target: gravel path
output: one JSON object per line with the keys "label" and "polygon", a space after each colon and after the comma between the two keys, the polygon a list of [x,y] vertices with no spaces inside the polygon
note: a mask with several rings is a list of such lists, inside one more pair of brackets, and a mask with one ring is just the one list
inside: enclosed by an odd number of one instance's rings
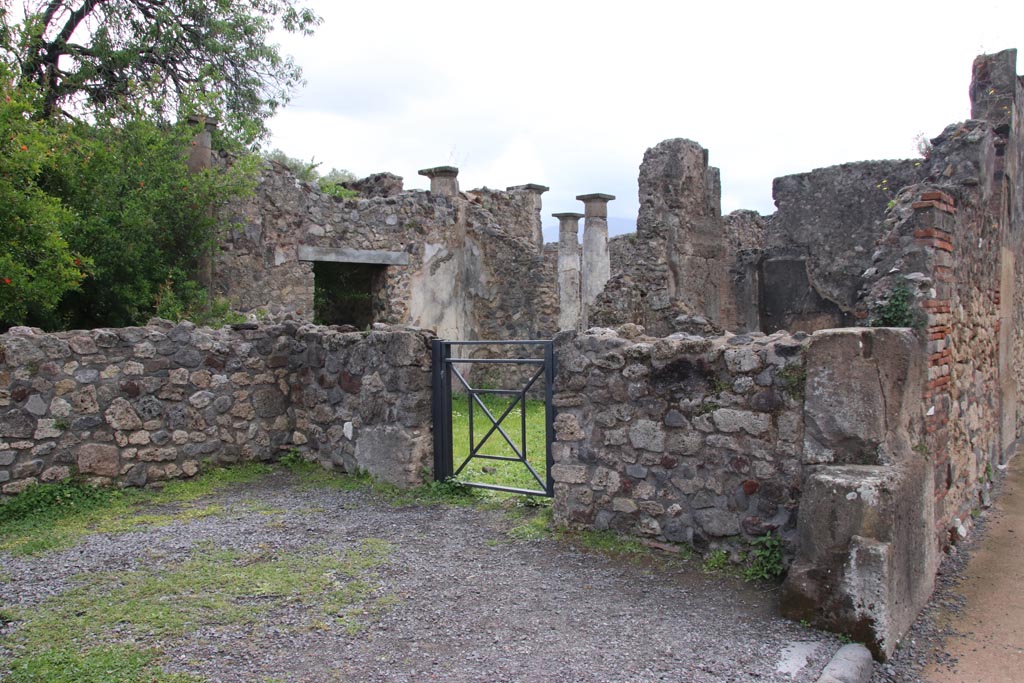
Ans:
{"label": "gravel path", "polygon": [[256,626],[202,627],[177,642],[164,643],[164,666],[219,682],[282,681],[490,681],[637,682],[657,681],[732,682],[813,682],[840,644],[832,637],[777,617],[776,593],[729,578],[705,576],[691,563],[618,558],[579,549],[563,539],[514,540],[505,533],[518,522],[505,512],[464,507],[392,507],[363,492],[300,488],[289,473],[276,472],[257,482],[225,490],[198,503],[223,505],[224,513],[166,526],[112,536],[92,535],[71,549],[35,558],[18,558],[0,554],[0,604],[31,606],[71,588],[88,572],[153,570],[181,560],[202,546],[268,553],[345,551],[366,538],[380,538],[393,545],[388,561],[372,572],[373,591],[396,598],[388,607],[365,616],[363,630],[352,635],[339,623],[312,627],[309,605],[285,605]]}

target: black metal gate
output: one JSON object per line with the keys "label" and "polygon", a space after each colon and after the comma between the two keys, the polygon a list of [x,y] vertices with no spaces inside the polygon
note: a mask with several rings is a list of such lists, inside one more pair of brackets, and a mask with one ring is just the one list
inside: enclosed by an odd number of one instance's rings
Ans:
{"label": "black metal gate", "polygon": [[[439,481],[454,479],[468,486],[535,496],[553,496],[553,482],[551,477],[554,412],[552,398],[555,365],[553,341],[456,341],[434,340],[432,346],[433,415],[434,433],[434,478]],[[528,473],[529,486],[516,486],[472,480],[466,476],[467,467],[475,460],[519,463]],[[471,373],[459,371],[459,367],[475,365],[524,366],[533,370],[523,375],[525,380],[515,388],[482,388],[471,385]],[[543,462],[535,447],[528,452],[527,443],[528,396],[543,393]],[[459,390],[464,390],[468,414],[468,449],[460,437],[458,445],[453,441],[453,377]],[[512,358],[465,358],[453,356],[453,347],[486,346],[512,348],[523,347],[528,353],[516,353]],[[486,404],[484,397],[491,395],[511,399],[505,406],[493,412]],[[492,448],[495,442],[507,453],[483,452],[490,439]],[[483,437],[478,439],[479,431],[474,423],[480,415],[484,416]],[[506,429],[507,420],[512,421],[517,414],[519,418],[518,429]],[[510,431],[517,432],[518,440],[511,435]]]}

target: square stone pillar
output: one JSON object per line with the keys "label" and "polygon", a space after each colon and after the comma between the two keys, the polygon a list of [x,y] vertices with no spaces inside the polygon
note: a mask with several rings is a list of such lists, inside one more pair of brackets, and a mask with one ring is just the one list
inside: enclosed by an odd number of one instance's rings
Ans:
{"label": "square stone pillar", "polygon": [[439,166],[418,171],[418,174],[429,178],[431,182],[430,193],[444,197],[456,197],[459,193],[459,186],[457,178],[459,170],[455,167],[449,166]]}
{"label": "square stone pillar", "polygon": [[212,133],[217,127],[217,120],[204,116],[190,115],[187,119],[188,124],[193,125],[202,124],[204,129],[194,136],[189,153],[187,163],[188,172],[194,173],[212,167]]}

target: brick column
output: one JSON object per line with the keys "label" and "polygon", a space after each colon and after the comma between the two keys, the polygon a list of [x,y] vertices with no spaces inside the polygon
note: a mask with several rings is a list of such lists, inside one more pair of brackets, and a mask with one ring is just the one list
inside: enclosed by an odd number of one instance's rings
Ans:
{"label": "brick column", "polygon": [[558,263],[558,288],[559,310],[558,327],[560,331],[581,329],[580,245],[578,240],[579,220],[585,215],[578,213],[557,213],[552,215],[559,220]]}
{"label": "brick column", "polygon": [[930,191],[922,193],[920,200],[912,203],[916,228],[912,233],[916,247],[925,251],[931,266],[934,285],[933,297],[922,302],[926,318],[928,363],[928,379],[923,397],[926,410],[925,425],[927,445],[933,461],[937,519],[936,524],[941,532],[948,521],[943,516],[939,502],[943,500],[957,476],[948,450],[950,413],[952,406],[950,371],[953,360],[950,346],[953,318],[951,308],[954,284],[953,273],[953,217],[956,212],[954,199],[944,192]]}

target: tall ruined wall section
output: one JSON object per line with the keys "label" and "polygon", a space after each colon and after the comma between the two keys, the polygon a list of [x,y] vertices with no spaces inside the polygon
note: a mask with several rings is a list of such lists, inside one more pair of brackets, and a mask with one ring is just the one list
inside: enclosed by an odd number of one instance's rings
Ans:
{"label": "tall ruined wall section", "polygon": [[214,293],[228,299],[237,310],[291,315],[312,321],[314,280],[312,260],[360,261],[386,258],[381,287],[374,294],[374,317],[377,322],[411,325],[435,330],[442,336],[454,339],[523,337],[554,332],[558,297],[546,278],[540,228],[540,193],[532,185],[503,192],[486,190],[448,196],[422,191],[401,192],[394,182],[381,189],[372,183],[359,185],[367,195],[344,200],[323,193],[311,184],[297,180],[283,165],[266,165],[254,198],[234,204],[230,212],[239,228],[226,234],[214,264]]}
{"label": "tall ruined wall section", "polygon": [[612,276],[591,311],[590,322],[595,325],[640,324],[652,335],[665,335],[674,331],[674,319],[681,314],[699,314],[715,324],[734,330],[737,316],[729,278],[729,268],[733,260],[724,232],[720,208],[720,185],[718,169],[708,166],[707,150],[691,140],[671,139],[647,150],[640,169],[639,184],[640,209],[636,234],[612,239],[609,247]]}
{"label": "tall ruined wall section", "polygon": [[557,330],[558,305],[555,272],[546,259],[539,231],[540,221],[537,213],[540,201],[539,194],[526,191],[501,191],[484,189],[466,193],[470,200],[466,210],[465,270],[464,274],[466,301],[471,321],[467,330],[468,339],[527,339],[550,338]]}
{"label": "tall ruined wall section", "polygon": [[205,465],[273,459],[291,447],[308,452],[328,466],[351,472],[366,470],[382,480],[404,486],[422,482],[423,470],[431,467],[429,335],[416,330],[379,328],[369,332],[345,334],[322,327],[294,323],[215,330],[157,320],[146,328],[100,329],[47,334],[30,328],[14,328],[0,336],[0,492],[14,495],[33,482],[57,482],[78,475],[91,482],[140,486],[163,480],[194,475]]}
{"label": "tall ruined wall section", "polygon": [[877,237],[882,231],[881,223],[888,205],[900,189],[917,182],[921,168],[918,160],[849,163],[779,178],[773,182],[773,195],[778,211],[767,220],[765,250],[759,266],[762,329],[767,332],[783,329],[812,331],[856,324],[855,310],[864,275],[874,264]]}
{"label": "tall ruined wall section", "polygon": [[1015,196],[1023,180],[1019,163],[1021,120],[1009,114],[1021,110],[1021,88],[1015,72],[1015,52],[978,57],[972,94],[990,98],[1001,91],[1009,94],[973,111],[994,120],[974,119],[950,126],[932,141],[933,147],[923,167],[923,182],[906,188],[886,216],[886,231],[879,240],[875,262],[867,277],[859,306],[865,315],[887,309],[902,290],[909,293],[908,314],[924,339],[929,365],[922,392],[925,434],[919,450],[929,459],[934,486],[936,542],[941,545],[956,540],[970,528],[973,510],[988,504],[988,492],[998,467],[1013,453],[1021,426],[1017,401],[1021,393],[1020,295],[1021,215]]}

